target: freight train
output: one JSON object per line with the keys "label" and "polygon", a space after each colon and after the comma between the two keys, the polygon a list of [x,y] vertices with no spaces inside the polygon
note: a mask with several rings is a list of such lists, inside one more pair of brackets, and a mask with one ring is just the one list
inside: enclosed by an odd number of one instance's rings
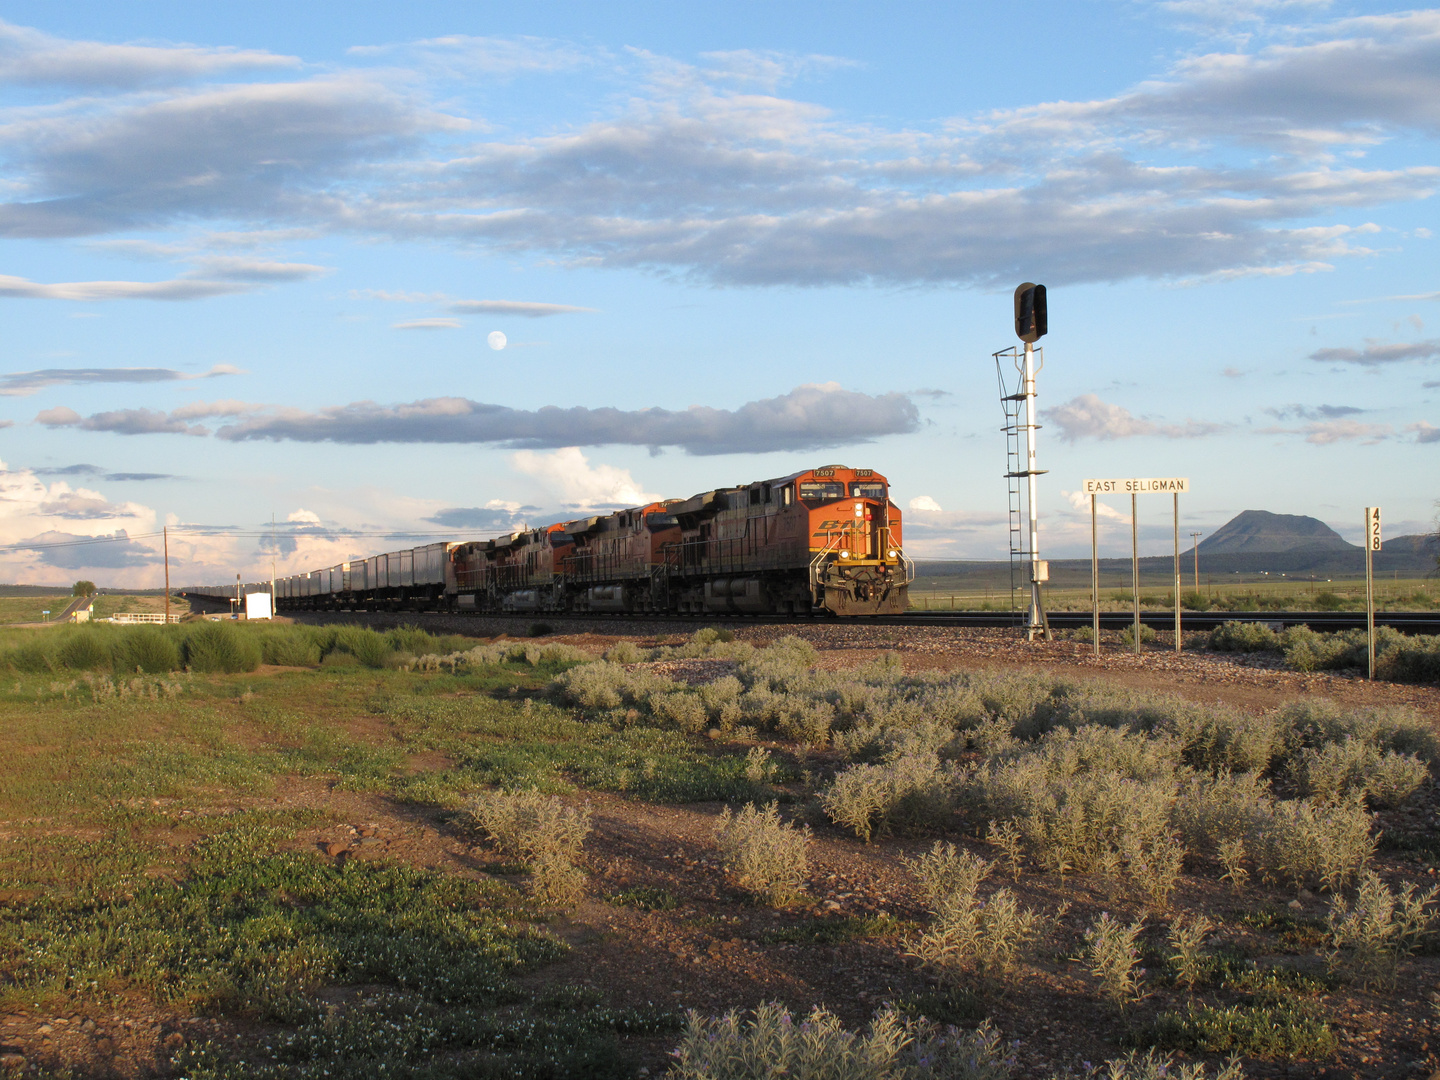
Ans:
{"label": "freight train", "polygon": [[[887,479],[870,469],[831,465],[782,477],[517,532],[492,539],[431,543],[275,580],[275,606],[280,612],[305,610],[438,611],[493,613],[836,614],[844,617],[903,613],[915,568],[903,551],[901,511],[890,499]],[[235,596],[237,586],[200,586],[182,592],[224,600]],[[269,581],[241,587],[246,591],[270,591]]]}

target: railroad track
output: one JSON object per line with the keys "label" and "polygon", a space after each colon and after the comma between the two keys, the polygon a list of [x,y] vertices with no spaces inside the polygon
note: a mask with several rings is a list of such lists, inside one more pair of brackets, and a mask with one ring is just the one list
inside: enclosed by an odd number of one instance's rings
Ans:
{"label": "railroad track", "polygon": [[[1365,628],[1366,620],[1364,612],[1247,611],[1201,612],[1183,611],[1182,632],[1211,631],[1226,622],[1258,623],[1277,629],[1302,625],[1317,631],[1339,631]],[[1022,625],[1025,617],[1024,612],[946,611],[912,611],[904,615],[866,620],[873,623],[889,622],[899,625],[921,625],[989,627]],[[1440,611],[1400,612],[1376,612],[1375,623],[1411,634],[1440,634]],[[1092,613],[1080,611],[1052,612],[1048,617],[1052,629],[1075,629],[1092,626]],[[1100,614],[1101,629],[1122,630],[1134,624],[1133,612],[1107,611]],[[1142,611],[1140,618],[1143,625],[1162,630],[1174,629],[1174,611]]]}
{"label": "railroad track", "polygon": [[[566,622],[635,624],[648,622],[666,624],[827,624],[869,626],[1017,627],[1023,625],[1024,612],[970,611],[912,611],[902,615],[857,617],[819,616],[778,616],[715,613],[701,615],[685,614],[597,612],[553,613],[478,613],[395,611],[359,612],[404,621],[436,615],[459,619],[496,620],[519,625]],[[1245,611],[1203,612],[1186,611],[1182,613],[1182,633],[1211,631],[1226,622],[1260,623],[1276,630],[1303,624],[1316,631],[1329,632],[1365,628],[1364,612]],[[1440,634],[1440,611],[1396,612],[1376,612],[1376,625],[1395,629],[1408,634]],[[1049,619],[1052,629],[1077,629],[1092,626],[1092,613],[1082,611],[1050,612]],[[1101,629],[1120,631],[1133,624],[1133,613],[1120,611],[1101,612]],[[1173,629],[1173,612],[1154,610],[1141,612],[1141,624],[1160,630]],[[356,614],[343,610],[332,612],[280,612],[285,615]]]}

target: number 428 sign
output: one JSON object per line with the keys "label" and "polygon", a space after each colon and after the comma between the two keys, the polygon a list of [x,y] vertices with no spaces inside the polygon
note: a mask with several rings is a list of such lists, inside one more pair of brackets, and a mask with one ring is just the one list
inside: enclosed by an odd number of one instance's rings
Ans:
{"label": "number 428 sign", "polygon": [[1365,511],[1366,523],[1366,536],[1367,548],[1371,551],[1381,551],[1381,511],[1379,507],[1367,507]]}

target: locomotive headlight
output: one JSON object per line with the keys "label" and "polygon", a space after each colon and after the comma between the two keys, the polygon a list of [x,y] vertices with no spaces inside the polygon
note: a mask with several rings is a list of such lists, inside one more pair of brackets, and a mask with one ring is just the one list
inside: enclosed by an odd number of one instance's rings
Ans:
{"label": "locomotive headlight", "polygon": [[898,556],[898,551],[895,549],[891,549],[887,551],[887,557],[893,559]]}
{"label": "locomotive headlight", "polygon": [[851,556],[851,552],[847,550],[842,550],[840,553],[840,557],[843,559],[849,559]]}

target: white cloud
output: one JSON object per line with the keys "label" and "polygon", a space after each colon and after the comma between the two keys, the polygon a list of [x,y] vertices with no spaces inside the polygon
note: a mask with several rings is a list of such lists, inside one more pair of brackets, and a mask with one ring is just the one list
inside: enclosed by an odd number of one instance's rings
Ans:
{"label": "white cloud", "polygon": [[535,318],[572,313],[594,313],[597,309],[578,306],[536,302],[493,300],[462,300],[449,303],[449,310],[459,314],[483,314],[504,315]]}
{"label": "white cloud", "polygon": [[298,523],[318,525],[322,523],[320,517],[315,513],[306,509],[300,508],[288,514],[285,520],[291,523]]}
{"label": "white cloud", "polygon": [[175,381],[188,381],[246,373],[240,368],[223,364],[213,366],[203,373],[189,374],[166,368],[112,368],[48,369],[0,375],[0,396],[28,396],[47,386],[74,384],[90,385],[104,383],[149,383]]}
{"label": "white cloud", "polygon": [[932,512],[942,512],[942,508],[934,498],[928,495],[920,495],[909,500],[908,507],[911,511]]}
{"label": "white cloud", "polygon": [[260,70],[298,66],[298,59],[262,51],[186,46],[120,45],[62,39],[0,20],[0,81],[24,84],[57,84],[86,87],[133,87],[180,82],[232,70]]}
{"label": "white cloud", "polygon": [[1345,363],[1368,367],[1408,361],[1429,361],[1440,359],[1440,339],[1409,343],[1384,344],[1370,339],[1364,349],[1346,348],[1325,348],[1311,353],[1309,358],[1320,362]]}
{"label": "white cloud", "polygon": [[1388,439],[1394,432],[1393,426],[1387,424],[1371,423],[1345,419],[1334,419],[1309,423],[1296,428],[1269,427],[1256,430],[1261,434],[1275,434],[1302,435],[1307,443],[1315,445],[1328,445],[1336,443],[1357,441],[1369,445]]}
{"label": "white cloud", "polygon": [[459,320],[448,318],[423,318],[391,324],[393,329],[412,330],[457,329],[463,325]]}
{"label": "white cloud", "polygon": [[158,282],[118,281],[99,281],[56,283],[37,283],[18,276],[0,275],[0,297],[28,299],[51,299],[77,301],[95,301],[137,299],[181,301],[200,299],[249,291],[254,287],[243,282],[210,281],[185,277]]}
{"label": "white cloud", "polygon": [[1183,424],[1159,424],[1135,417],[1122,406],[1105,402],[1094,394],[1082,394],[1067,402],[1042,411],[1043,420],[1058,427],[1061,439],[1072,443],[1081,439],[1107,440],[1145,436],[1160,436],[1168,438],[1190,438],[1207,436],[1225,430],[1224,425],[1187,419]]}
{"label": "white cloud", "polygon": [[592,466],[578,447],[566,447],[547,453],[519,451],[510,456],[510,463],[518,471],[533,478],[557,495],[567,509],[585,511],[639,505],[657,501],[664,496],[643,491],[627,470],[604,464]]}

